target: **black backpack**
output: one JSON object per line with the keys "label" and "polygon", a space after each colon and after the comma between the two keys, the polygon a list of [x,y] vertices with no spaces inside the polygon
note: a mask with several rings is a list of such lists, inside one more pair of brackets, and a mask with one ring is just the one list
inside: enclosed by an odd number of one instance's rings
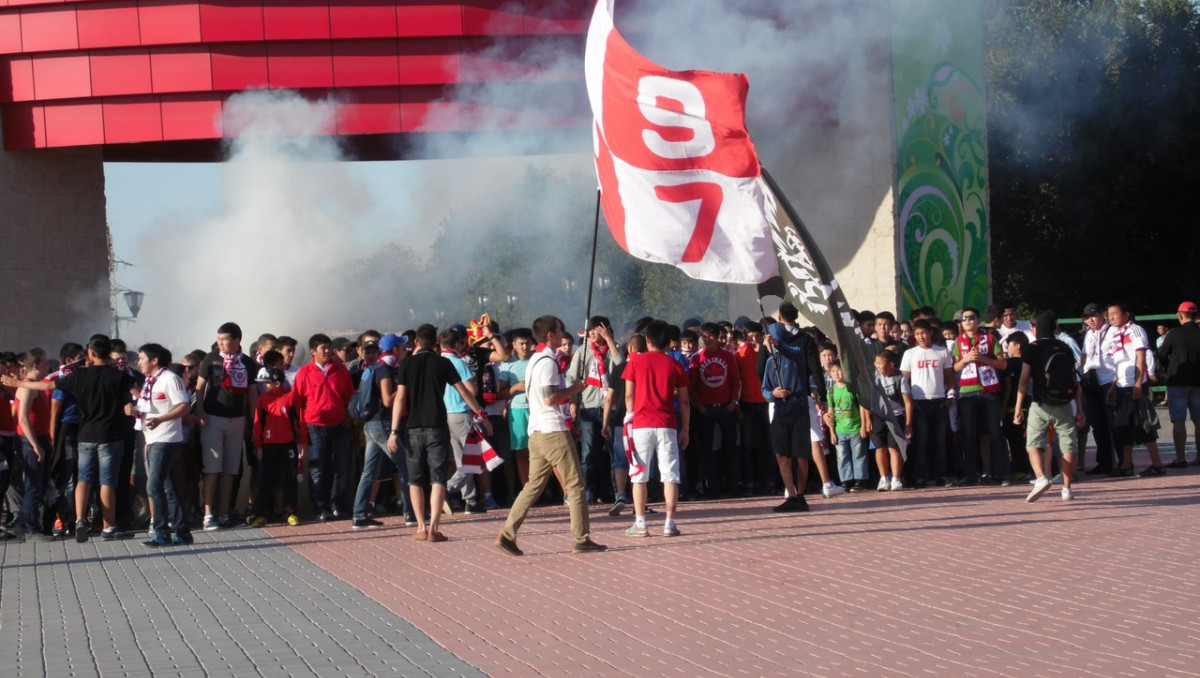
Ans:
{"label": "black backpack", "polygon": [[1039,348],[1043,353],[1042,369],[1045,381],[1045,400],[1052,404],[1065,404],[1074,401],[1078,387],[1074,353],[1062,342],[1055,339],[1041,339],[1038,343]]}
{"label": "black backpack", "polygon": [[381,391],[374,387],[374,381],[375,371],[387,366],[377,363],[363,369],[359,383],[348,407],[349,416],[353,419],[367,421],[373,418],[382,408]]}

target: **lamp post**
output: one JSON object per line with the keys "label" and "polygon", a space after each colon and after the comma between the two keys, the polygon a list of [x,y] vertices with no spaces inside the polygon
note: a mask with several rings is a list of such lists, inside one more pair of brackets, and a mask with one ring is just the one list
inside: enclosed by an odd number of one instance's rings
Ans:
{"label": "lamp post", "polygon": [[139,291],[126,290],[122,295],[126,305],[130,312],[130,316],[121,316],[117,307],[116,303],[114,303],[114,315],[113,320],[114,338],[120,338],[120,332],[119,327],[122,320],[129,321],[133,321],[137,318],[144,299],[144,293]]}
{"label": "lamp post", "polygon": [[487,305],[489,301],[489,297],[485,294],[480,294],[477,298],[479,309],[481,313],[485,310]]}

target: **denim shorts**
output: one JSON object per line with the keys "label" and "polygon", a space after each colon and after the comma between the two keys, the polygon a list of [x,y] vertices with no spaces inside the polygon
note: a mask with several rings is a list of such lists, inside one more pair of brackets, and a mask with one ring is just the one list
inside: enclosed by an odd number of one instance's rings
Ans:
{"label": "denim shorts", "polygon": [[105,443],[78,442],[78,482],[92,484],[97,483],[97,472],[100,486],[116,487],[119,483],[119,470],[124,452],[124,445],[121,440]]}
{"label": "denim shorts", "polygon": [[1168,406],[1171,423],[1185,422],[1189,415],[1194,422],[1200,421],[1200,387],[1190,386],[1167,386]]}

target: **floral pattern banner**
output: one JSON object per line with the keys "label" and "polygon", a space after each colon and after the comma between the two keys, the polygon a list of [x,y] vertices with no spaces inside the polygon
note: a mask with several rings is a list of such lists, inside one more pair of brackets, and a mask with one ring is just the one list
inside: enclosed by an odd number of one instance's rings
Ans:
{"label": "floral pattern banner", "polygon": [[906,315],[915,307],[932,306],[943,319],[966,306],[982,308],[988,303],[990,282],[985,104],[982,86],[983,42],[981,0],[908,0],[893,3],[893,78],[896,99],[897,161],[897,228],[899,232],[899,270],[902,288],[901,311]]}

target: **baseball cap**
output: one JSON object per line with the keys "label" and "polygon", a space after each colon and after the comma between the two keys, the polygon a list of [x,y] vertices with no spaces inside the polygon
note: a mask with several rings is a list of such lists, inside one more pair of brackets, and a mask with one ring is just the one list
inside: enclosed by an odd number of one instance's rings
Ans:
{"label": "baseball cap", "polygon": [[404,335],[393,334],[392,333],[382,337],[379,343],[379,348],[384,352],[389,353],[394,350],[397,346],[402,346],[408,342],[408,337]]}
{"label": "baseball cap", "polygon": [[363,343],[360,347],[363,351],[372,350],[380,350],[380,345],[378,342],[369,340]]}
{"label": "baseball cap", "polygon": [[331,348],[335,350],[346,348],[351,342],[348,338],[344,337],[338,337],[333,339],[331,343]]}
{"label": "baseball cap", "polygon": [[276,368],[272,368],[262,367],[258,372],[255,381],[258,382],[282,382],[286,380],[285,374],[280,370]]}
{"label": "baseball cap", "polygon": [[1103,312],[1099,304],[1095,303],[1088,303],[1083,310],[1083,317],[1089,317]]}
{"label": "baseball cap", "polygon": [[1180,304],[1177,312],[1184,313],[1196,313],[1200,312],[1200,306],[1199,308],[1195,302],[1185,301]]}
{"label": "baseball cap", "polygon": [[467,338],[467,330],[466,326],[460,323],[457,323],[450,326],[449,329],[454,331],[459,334],[460,338]]}

